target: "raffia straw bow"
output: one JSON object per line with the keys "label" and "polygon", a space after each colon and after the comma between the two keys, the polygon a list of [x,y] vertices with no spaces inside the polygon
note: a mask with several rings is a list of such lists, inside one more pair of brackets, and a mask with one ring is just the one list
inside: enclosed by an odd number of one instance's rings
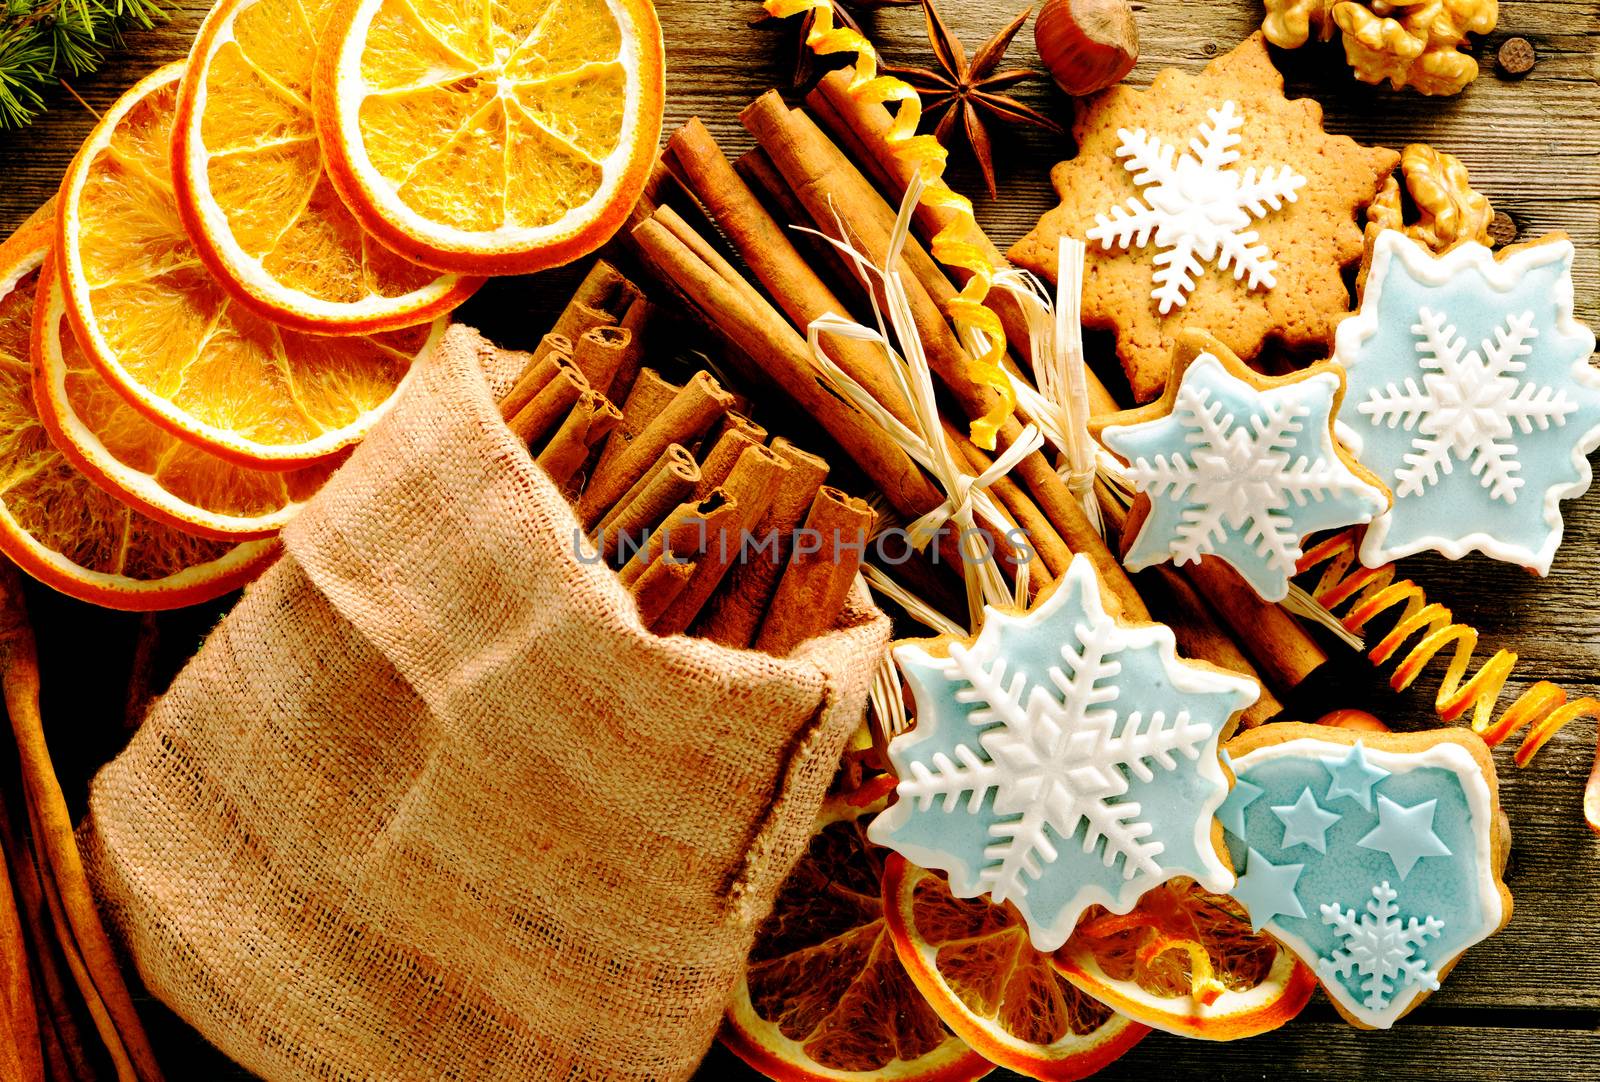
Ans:
{"label": "raffia straw bow", "polygon": [[[920,550],[932,542],[942,526],[952,522],[958,530],[971,627],[978,626],[984,604],[1008,607],[1026,597],[1027,561],[1019,559],[1018,596],[1014,597],[978,528],[979,522],[1004,539],[1010,526],[987,489],[1043,444],[1043,434],[1032,424],[983,472],[975,476],[967,472],[951,452],[938,411],[932,376],[901,277],[895,268],[910,231],[910,220],[925,183],[919,176],[907,189],[882,268],[875,265],[845,240],[812,230],[847,256],[862,275],[880,281],[884,300],[880,307],[876,290],[869,290],[876,327],[866,326],[832,312],[811,322],[807,330],[808,343],[821,374],[835,390],[863,412],[935,479],[947,499],[906,527],[912,545]],[[899,420],[829,357],[822,340],[828,334],[873,345],[883,354],[912,415],[912,426]]]}
{"label": "raffia straw bow", "polygon": [[1028,325],[1036,388],[1014,373],[1012,377],[1020,410],[1062,455],[1059,472],[1096,530],[1104,537],[1105,527],[1094,490],[1097,473],[1105,468],[1105,458],[1089,431],[1090,408],[1081,321],[1082,287],[1086,247],[1082,241],[1063,236],[1059,242],[1057,288],[1053,304],[1044,286],[1030,272],[1009,268],[996,275],[995,285],[1015,297]]}

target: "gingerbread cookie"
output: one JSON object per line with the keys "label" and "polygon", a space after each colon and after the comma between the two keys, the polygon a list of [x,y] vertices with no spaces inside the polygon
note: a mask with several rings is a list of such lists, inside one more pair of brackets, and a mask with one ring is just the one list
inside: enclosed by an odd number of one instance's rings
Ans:
{"label": "gingerbread cookie", "polygon": [[1276,723],[1245,732],[1227,746],[1226,759],[1237,780],[1219,815],[1239,878],[1232,895],[1245,906],[1255,929],[1268,931],[1313,969],[1342,1016],[1362,1028],[1387,1028],[1434,990],[1465,950],[1506,926],[1513,902],[1502,877],[1510,843],[1509,826],[1499,806],[1494,761],[1480,737],[1455,729],[1407,734],[1364,732],[1297,723]]}
{"label": "gingerbread cookie", "polygon": [[1011,901],[1023,916],[1035,947],[1048,953],[1067,941],[1085,908],[1096,903],[1123,914],[1151,887],[1178,876],[1191,876],[1209,891],[1226,892],[1233,882],[1214,815],[1229,790],[1216,750],[1231,721],[1260,695],[1256,682],[1204,663],[1178,659],[1171,629],[1159,624],[1125,625],[1105,613],[1091,563],[1080,554],[1047,596],[1025,615],[987,609],[980,634],[969,643],[947,638],[898,646],[895,655],[916,702],[916,726],[890,743],[889,754],[898,778],[898,801],[874,821],[868,835],[922,867],[947,871],[951,891],[960,898],[989,893],[996,902]]}
{"label": "gingerbread cookie", "polygon": [[1123,533],[1125,565],[1136,571],[1171,559],[1181,566],[1211,554],[1231,565],[1267,601],[1283,601],[1302,553],[1301,540],[1311,533],[1370,522],[1390,504],[1387,491],[1334,438],[1334,422],[1345,387],[1342,370],[1327,361],[1283,378],[1256,375],[1220,342],[1199,331],[1180,332],[1165,395],[1150,405],[1100,419],[1092,424],[1100,441],[1121,460],[1138,495]]}
{"label": "gingerbread cookie", "polygon": [[1308,99],[1288,100],[1259,32],[1196,75],[1168,68],[1145,91],[1119,85],[1080,103],[1074,130],[1079,154],[1054,168],[1052,178],[1062,202],[1008,253],[1015,262],[1053,280],[1061,235],[1089,242],[1084,294],[1084,325],[1116,331],[1119,354],[1138,402],[1160,394],[1178,331],[1188,328],[1210,330],[1241,358],[1252,359],[1270,336],[1296,347],[1330,344],[1334,325],[1351,304],[1341,271],[1362,255],[1361,214],[1400,159],[1396,153],[1323,132],[1320,105]]}
{"label": "gingerbread cookie", "polygon": [[1372,567],[1430,548],[1455,559],[1475,550],[1546,574],[1562,537],[1561,501],[1580,496],[1592,483],[1587,454],[1600,445],[1600,373],[1590,363],[1596,336],[1574,318],[1573,243],[1560,233],[1495,253],[1479,243],[1464,242],[1437,256],[1401,232],[1386,229],[1376,239],[1360,312],[1338,326],[1334,359],[1346,368],[1350,394],[1340,414],[1341,431],[1360,459],[1394,491],[1393,507],[1376,518],[1362,540],[1361,560]]}

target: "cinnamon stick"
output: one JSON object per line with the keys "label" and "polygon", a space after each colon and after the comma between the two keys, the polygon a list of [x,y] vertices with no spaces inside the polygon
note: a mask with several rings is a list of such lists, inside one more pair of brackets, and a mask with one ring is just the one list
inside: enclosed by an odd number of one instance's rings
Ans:
{"label": "cinnamon stick", "polygon": [[508,422],[508,426],[522,443],[529,445],[541,442],[573,407],[584,392],[590,390],[584,377],[569,362],[558,366],[555,376]]}
{"label": "cinnamon stick", "polygon": [[706,454],[700,465],[701,479],[697,486],[696,495],[701,498],[712,489],[723,484],[746,450],[752,447],[762,446],[762,441],[750,432],[738,427],[730,427],[723,432],[721,436]]}
{"label": "cinnamon stick", "polygon": [[607,394],[615,401],[624,401],[629,395],[641,369],[646,343],[659,316],[657,308],[649,299],[641,295],[635,299],[621,319],[619,327],[629,332],[629,340],[620,357]]}
{"label": "cinnamon stick", "polygon": [[802,524],[830,469],[827,462],[780,437],[772,442],[772,450],[790,466],[768,508],[753,532],[757,548],[735,566],[719,592],[714,594],[697,629],[701,636],[722,644],[741,648],[750,646],[769,607],[781,571],[786,565],[794,546],[794,533]]}
{"label": "cinnamon stick", "polygon": [[807,516],[804,535],[812,541],[804,547],[797,545],[784,571],[754,647],[776,656],[785,656],[797,645],[831,628],[837,621],[859,568],[873,516],[867,502],[826,485],[818,493]]}
{"label": "cinnamon stick", "polygon": [[[896,204],[902,199],[917,167],[896,153],[886,137],[893,118],[882,104],[855,97],[849,90],[850,77],[848,72],[836,72],[821,80],[806,98],[806,106],[856,164],[869,174],[876,186]],[[985,303],[999,316],[1007,336],[1019,355],[1032,361],[1026,317],[1014,298],[1004,291],[992,291]],[[919,202],[913,213],[913,225],[922,242],[931,244],[934,236],[962,220],[954,210]],[[1008,260],[982,229],[973,229],[966,235],[997,269],[1011,266]],[[965,284],[968,274],[960,268],[947,268],[958,284]]]}
{"label": "cinnamon stick", "polygon": [[699,564],[698,555],[674,560],[659,556],[645,566],[631,587],[637,606],[641,623],[647,628],[652,628],[680,596],[692,580]]}
{"label": "cinnamon stick", "polygon": [[675,556],[697,556],[704,551],[710,537],[724,528],[740,511],[726,490],[717,488],[702,499],[687,501],[678,505],[653,529],[645,545],[631,557],[619,572],[619,579],[626,585],[632,585],[661,554],[669,551]]}
{"label": "cinnamon stick", "polygon": [[682,387],[668,381],[653,369],[646,368],[641,371],[622,406],[623,422],[608,436],[601,455],[590,474],[596,474],[607,470],[616,457],[666,406]]}
{"label": "cinnamon stick", "polygon": [[589,328],[575,343],[572,353],[573,362],[584,375],[590,386],[600,394],[609,396],[609,391],[624,354],[631,342],[632,332],[624,328],[613,326]]}
{"label": "cinnamon stick", "polygon": [[653,469],[643,476],[615,505],[600,522],[594,533],[605,559],[613,564],[624,547],[656,527],[672,509],[693,495],[701,475],[695,460],[681,444],[671,444]]}
{"label": "cinnamon stick", "polygon": [[732,398],[707,372],[696,374],[653,420],[602,469],[598,466],[578,503],[579,519],[586,530],[591,529],[603,515],[660,457],[671,443],[689,444],[704,433],[732,405]]}
{"label": "cinnamon stick", "polygon": [[748,404],[740,403],[723,416],[706,436],[703,446],[713,449],[728,431],[735,430],[745,433],[756,443],[765,444],[769,435],[766,428],[749,417],[745,411],[750,408]]}
{"label": "cinnamon stick", "polygon": [[773,500],[789,468],[786,461],[764,446],[751,444],[743,450],[721,487],[738,509],[715,533],[711,534],[690,582],[652,627],[659,634],[668,635],[687,631],[728,572],[744,553],[745,539],[753,533]]}
{"label": "cinnamon stick", "polygon": [[[741,118],[818,222],[837,215],[867,257],[880,265],[887,258],[894,213],[807,117],[787,107],[771,92],[745,108]],[[1133,620],[1148,619],[1148,611],[1119,562],[1109,551],[1055,470],[1036,452],[1023,458],[1014,469],[1071,550],[1089,557],[1102,581],[1108,612]],[[971,361],[941,309],[903,255],[898,266],[915,323],[933,373],[947,386],[968,418],[976,419],[990,414],[999,392],[969,377]],[[1022,427],[1013,416],[1001,426],[996,436],[1000,448],[1009,447],[1022,434]],[[935,267],[931,278],[950,284]]]}
{"label": "cinnamon stick", "polygon": [[499,402],[502,417],[509,422],[554,376],[558,365],[557,357],[570,361],[573,348],[571,342],[562,335],[546,334],[542,339],[512,388]]}
{"label": "cinnamon stick", "polygon": [[613,266],[604,260],[597,261],[580,284],[551,331],[563,336],[575,344],[587,329],[598,326],[615,325],[638,294],[638,289]]}
{"label": "cinnamon stick", "polygon": [[654,219],[640,223],[632,235],[641,251],[661,276],[675,285],[679,293],[691,299],[698,314],[742,351],[762,358],[766,373],[802,410],[816,420],[857,463],[898,512],[909,517],[919,516],[942,502],[942,497],[907,454],[861,413],[822,387],[805,341],[783,317],[763,300],[759,305],[724,280],[662,224]]}
{"label": "cinnamon stick", "polygon": [[590,454],[591,449],[621,421],[621,411],[605,397],[592,390],[584,391],[537,457],[538,464],[544,468],[554,482],[565,491]]}
{"label": "cinnamon stick", "polygon": [[[734,169],[699,119],[691,119],[670,138],[667,149],[685,182],[767,292],[801,333],[815,320],[827,314],[848,315],[847,309],[793,244],[786,230],[774,219]],[[911,424],[912,414],[882,353],[867,343],[831,336],[824,340],[831,358],[903,423]]]}
{"label": "cinnamon stick", "polygon": [[[757,145],[732,162],[736,172],[777,221],[789,226],[804,226],[810,222],[809,215],[762,149]],[[806,254],[807,261],[840,296],[849,292],[856,279],[857,269],[839,250],[815,233],[791,228],[789,232],[793,243]]]}
{"label": "cinnamon stick", "polygon": [[1217,559],[1208,557],[1182,569],[1220,617],[1234,629],[1239,642],[1275,687],[1293,689],[1329,660],[1326,652],[1309,636],[1296,619],[1276,604],[1265,601],[1230,567]]}

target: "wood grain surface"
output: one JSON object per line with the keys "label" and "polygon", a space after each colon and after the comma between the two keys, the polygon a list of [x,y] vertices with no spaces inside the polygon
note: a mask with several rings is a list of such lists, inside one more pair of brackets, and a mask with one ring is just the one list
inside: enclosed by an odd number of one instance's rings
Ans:
{"label": "wood grain surface", "polygon": [[[1594,754],[1595,727],[1585,721],[1560,734],[1527,770],[1500,753],[1502,793],[1516,839],[1507,879],[1515,895],[1516,917],[1505,932],[1469,952],[1439,992],[1390,1033],[1360,1032],[1343,1025],[1320,997],[1302,1018],[1278,1032],[1235,1045],[1215,1046],[1154,1034],[1101,1077],[1143,1079],[1160,1070],[1183,1076],[1427,1079],[1600,1078],[1600,842],[1582,824],[1580,793]],[[1501,0],[1499,29],[1477,48],[1485,73],[1458,98],[1439,100],[1369,88],[1351,79],[1336,44],[1276,55],[1294,93],[1323,103],[1329,129],[1393,146],[1424,140],[1463,158],[1477,187],[1516,219],[1524,238],[1563,229],[1578,243],[1578,315],[1600,325],[1600,9],[1595,0]],[[1565,508],[1566,540],[1547,580],[1477,556],[1455,565],[1432,557],[1406,560],[1405,572],[1485,633],[1484,647],[1510,646],[1521,659],[1503,702],[1538,677],[1554,680],[1576,693],[1594,693],[1600,632],[1600,493],[1599,489]],[[32,594],[45,654],[46,711],[69,796],[81,809],[88,776],[126,739],[120,702],[138,619],[91,611],[38,590]],[[750,145],[735,114],[767,86],[786,85],[790,33],[747,28],[760,9],[754,0],[659,0],[669,53],[668,126],[699,115],[731,151]],[[1195,69],[1241,40],[1259,24],[1260,6],[1250,0],[1155,0],[1138,6],[1143,57],[1129,80],[1143,85],[1164,65]],[[49,113],[25,131],[0,133],[0,229],[8,232],[50,194],[94,118],[64,92],[54,92]],[[979,217],[1002,247],[1025,232],[1054,201],[1047,177],[1050,164],[1072,153],[1067,141],[1030,130],[995,140],[1000,197],[980,203]],[[1359,656],[1346,655],[1290,701],[1296,715],[1311,721],[1332,707],[1364,706],[1402,729],[1431,725],[1432,671],[1414,691],[1395,695]],[[168,26],[132,34],[104,70],[72,84],[90,108],[103,109],[141,74],[184,54],[206,4],[180,0]],[[466,312],[520,340],[537,338],[570,275],[498,282]],[[219,1078],[238,1073],[153,1002],[150,1008],[172,1079]],[[890,60],[922,64],[931,59],[917,11],[889,8],[868,16],[866,24]],[[1016,13],[1000,0],[945,0],[945,18],[971,47]],[[222,605],[157,620],[168,672],[195,647]],[[1532,40],[1538,65],[1520,82],[1496,76],[1493,51],[1510,34]],[[1071,105],[1046,82],[1023,87],[1019,96],[1067,123]],[[719,1049],[700,1075],[708,1080],[751,1076]],[[1030,31],[1022,32],[1009,59],[1036,63]],[[975,169],[959,161],[953,179],[966,193],[977,191]],[[84,680],[85,642],[98,679]]]}

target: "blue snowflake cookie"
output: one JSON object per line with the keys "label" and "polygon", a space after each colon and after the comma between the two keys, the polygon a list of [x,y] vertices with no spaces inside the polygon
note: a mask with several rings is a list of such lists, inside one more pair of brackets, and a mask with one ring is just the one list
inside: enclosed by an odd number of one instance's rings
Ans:
{"label": "blue snowflake cookie", "polygon": [[1374,567],[1429,548],[1456,559],[1473,550],[1547,574],[1562,535],[1561,501],[1582,495],[1592,482],[1586,455],[1600,445],[1600,373],[1590,363],[1596,336],[1574,318],[1573,245],[1559,233],[1496,255],[1482,245],[1467,242],[1438,257],[1397,230],[1378,234],[1360,310],[1336,329],[1334,359],[1347,370],[1349,394],[1340,416],[1340,434],[1394,493],[1393,506],[1374,520],[1359,551],[1363,564]]}
{"label": "blue snowflake cookie", "polygon": [[1126,913],[1146,890],[1176,876],[1191,876],[1209,890],[1226,893],[1234,879],[1214,839],[1214,814],[1229,791],[1218,757],[1218,740],[1230,718],[1258,699],[1256,682],[1202,663],[1179,660],[1171,629],[1159,624],[1125,626],[1106,614],[1091,563],[1078,555],[1050,594],[1025,615],[987,608],[979,635],[969,644],[948,640],[900,645],[894,653],[915,700],[916,726],[888,746],[898,780],[898,801],[873,821],[868,836],[925,868],[944,870],[955,896],[987,895],[1016,905],[1038,950],[1051,951],[1063,945],[1090,904]]}
{"label": "blue snowflake cookie", "polygon": [[1302,550],[1301,539],[1314,532],[1370,522],[1388,506],[1388,493],[1337,443],[1332,426],[1345,387],[1339,369],[1331,364],[1315,365],[1290,377],[1270,378],[1255,374],[1217,340],[1194,331],[1180,335],[1165,396],[1153,404],[1104,419],[1098,437],[1124,464],[1126,478],[1138,493],[1123,561],[1136,571],[1171,559],[1181,566],[1211,555],[1230,564],[1266,601],[1284,600]]}
{"label": "blue snowflake cookie", "polygon": [[1511,914],[1511,897],[1500,877],[1509,843],[1499,810],[1493,762],[1481,739],[1456,729],[1419,734],[1360,733],[1297,723],[1278,723],[1249,731],[1229,743],[1225,759],[1236,775],[1236,786],[1218,814],[1238,876],[1232,895],[1244,906],[1255,929],[1269,932],[1312,968],[1340,1012],[1354,1025],[1386,1029],[1430,992],[1462,952],[1503,927]]}

